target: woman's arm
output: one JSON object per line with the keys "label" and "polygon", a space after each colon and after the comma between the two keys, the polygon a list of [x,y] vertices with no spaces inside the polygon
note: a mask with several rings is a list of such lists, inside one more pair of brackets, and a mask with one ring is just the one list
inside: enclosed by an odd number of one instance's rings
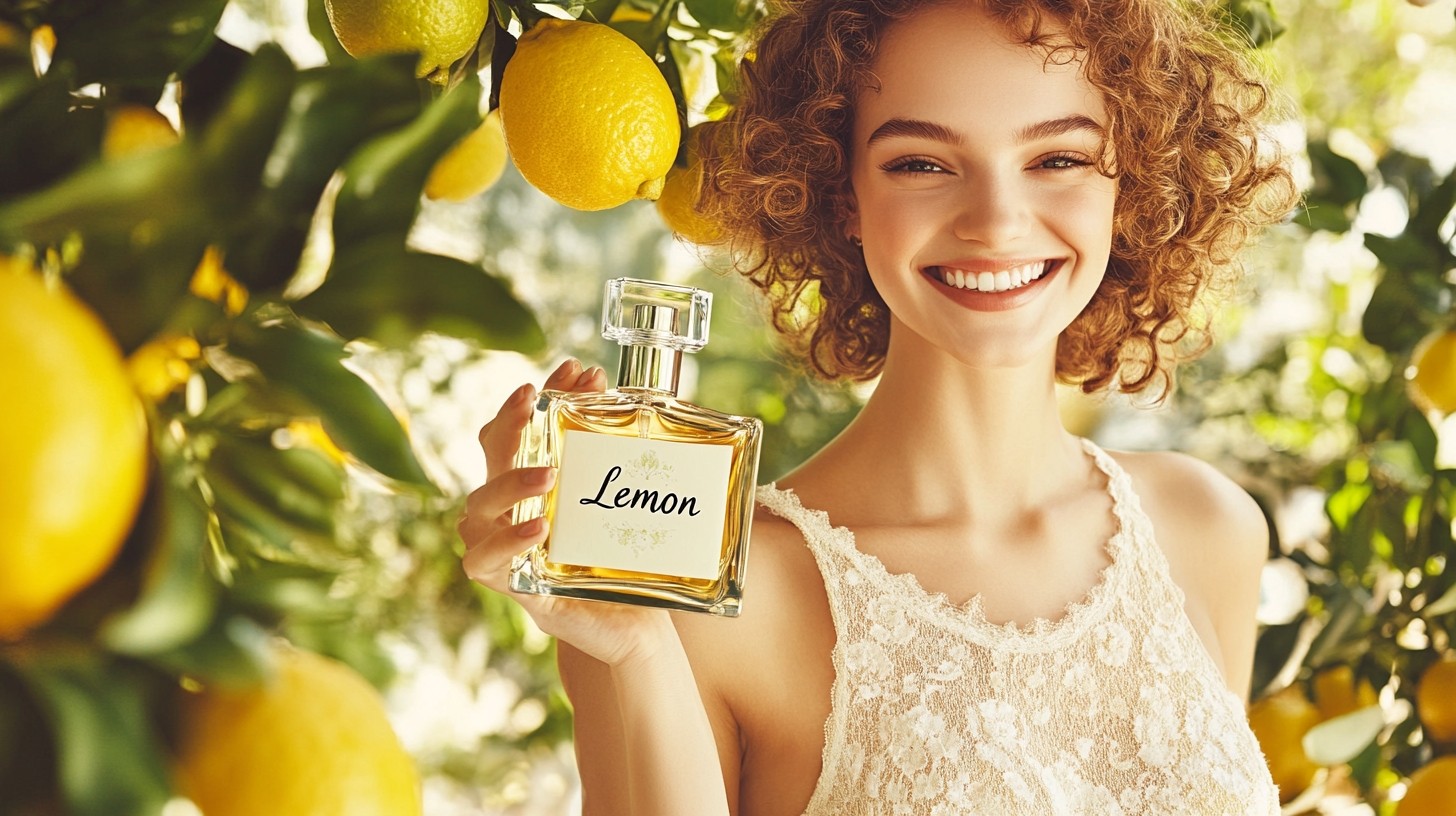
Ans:
{"label": "woman's arm", "polygon": [[[673,638],[676,648],[613,668],[562,642],[557,649],[561,679],[575,711],[575,747],[583,789],[583,816],[612,816],[643,813],[736,813],[739,752],[731,717],[721,699],[693,672],[681,639]],[[716,791],[725,793],[721,811]]]}

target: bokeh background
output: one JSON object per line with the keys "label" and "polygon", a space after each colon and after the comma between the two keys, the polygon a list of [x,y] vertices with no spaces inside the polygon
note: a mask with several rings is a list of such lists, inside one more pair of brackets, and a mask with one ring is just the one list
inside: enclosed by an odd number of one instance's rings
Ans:
{"label": "bokeh background", "polygon": [[[177,699],[218,684],[244,688],[269,676],[275,637],[342,661],[380,690],[389,721],[421,776],[427,815],[579,813],[568,707],[554,672],[554,647],[511,602],[465,580],[454,525],[465,494],[485,478],[475,433],[520,382],[538,382],[567,354],[612,368],[617,351],[597,335],[602,282],[624,274],[699,285],[715,291],[712,343],[687,363],[685,395],[703,405],[764,419],[763,482],[783,474],[843,427],[873,387],[813,384],[775,348],[760,305],[718,252],[675,239],[649,201],[588,213],[563,208],[509,168],[488,192],[461,202],[422,200],[419,187],[434,158],[477,122],[492,81],[490,41],[457,64],[442,92],[413,79],[411,57],[354,61],[334,41],[321,0],[0,1],[5,58],[0,82],[0,252],[68,282],[116,337],[147,400],[154,454],[147,503],[112,568],[46,622],[0,642],[0,814],[196,814],[171,780],[185,720]],[[1233,0],[1225,5],[1278,77],[1290,105],[1275,134],[1294,159],[1306,204],[1246,252],[1247,280],[1219,309],[1215,349],[1181,372],[1177,394],[1163,406],[1066,392],[1067,424],[1109,448],[1186,450],[1219,466],[1260,500],[1276,531],[1263,581],[1252,719],[1286,798],[1286,813],[1392,814],[1415,772],[1456,749],[1456,682],[1451,673],[1456,581],[1449,573],[1456,492],[1456,350],[1452,309],[1456,139],[1456,21],[1450,0],[1423,5],[1397,0]],[[662,3],[563,3],[550,14],[609,18],[670,61],[689,124],[720,114],[733,97],[725,74],[760,6],[730,0]],[[129,160],[95,159],[104,127],[123,104],[154,108],[184,132],[183,145]],[[493,11],[507,21],[521,6],[501,1]],[[1437,783],[1456,797],[1456,771]]]}

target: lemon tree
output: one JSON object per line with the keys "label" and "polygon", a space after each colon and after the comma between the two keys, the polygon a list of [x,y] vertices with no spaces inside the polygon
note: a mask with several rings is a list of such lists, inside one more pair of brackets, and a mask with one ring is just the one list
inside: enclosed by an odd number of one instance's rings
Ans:
{"label": "lemon tree", "polygon": [[[156,816],[185,776],[199,800],[217,797],[208,762],[230,746],[276,761],[254,785],[288,797],[272,809],[241,798],[246,813],[364,813],[360,791],[384,814],[419,812],[418,773],[391,733],[369,684],[387,682],[392,669],[377,636],[419,608],[377,592],[388,571],[369,551],[367,530],[339,520],[366,482],[425,520],[454,512],[426,472],[404,418],[353,366],[357,345],[401,350],[426,332],[445,332],[484,347],[532,352],[543,345],[540,328],[505,280],[478,265],[406,246],[432,166],[482,123],[483,86],[472,72],[421,80],[416,53],[347,56],[324,16],[313,30],[333,62],[301,70],[275,45],[244,52],[215,36],[224,0],[54,2],[0,5],[0,368],[7,406],[0,447],[0,812],[63,812],[80,816]],[[249,729],[250,741],[217,746],[224,711],[240,712],[243,699],[286,712]],[[283,660],[282,686],[266,683],[277,636],[344,660],[354,672],[303,651]],[[184,755],[168,736],[183,700],[209,733],[191,733]],[[331,753],[307,755],[289,733],[309,733]],[[460,44],[437,42],[439,64],[461,63]],[[235,753],[223,763],[231,780],[245,767]],[[308,711],[327,711],[333,731],[308,718]],[[476,48],[484,16],[461,41]]]}

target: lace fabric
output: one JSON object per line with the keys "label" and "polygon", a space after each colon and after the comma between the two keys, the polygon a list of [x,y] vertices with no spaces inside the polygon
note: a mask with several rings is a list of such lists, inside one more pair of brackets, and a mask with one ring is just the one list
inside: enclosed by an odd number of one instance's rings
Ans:
{"label": "lace fabric", "polygon": [[997,625],[985,619],[978,596],[963,607],[922,589],[914,575],[889,573],[878,559],[857,549],[852,531],[832,525],[824,512],[804,508],[792,492],[761,485],[757,500],[801,530],[824,578],[837,638],[832,657],[835,675],[820,778],[804,816],[1027,816],[1139,816],[1143,814],[1279,814],[1279,798],[1238,696],[1229,692],[1183,609],[1183,592],[1174,584],[1126,473],[1102,450],[1084,439],[1085,449],[1105,475],[1119,528],[1106,545],[1110,562],[1091,591],[1055,621]]}

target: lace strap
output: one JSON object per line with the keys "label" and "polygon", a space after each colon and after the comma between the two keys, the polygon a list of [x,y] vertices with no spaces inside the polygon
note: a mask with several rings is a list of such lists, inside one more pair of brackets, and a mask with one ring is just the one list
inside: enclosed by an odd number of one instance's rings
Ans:
{"label": "lace strap", "polygon": [[1152,581],[1155,586],[1166,587],[1180,607],[1184,600],[1182,590],[1173,582],[1166,557],[1157,542],[1152,522],[1142,507],[1129,475],[1114,458],[1090,440],[1083,438],[1083,445],[1108,479],[1108,488],[1114,503],[1114,512],[1121,526],[1122,534],[1118,537],[1119,556],[1133,566],[1136,574]]}

